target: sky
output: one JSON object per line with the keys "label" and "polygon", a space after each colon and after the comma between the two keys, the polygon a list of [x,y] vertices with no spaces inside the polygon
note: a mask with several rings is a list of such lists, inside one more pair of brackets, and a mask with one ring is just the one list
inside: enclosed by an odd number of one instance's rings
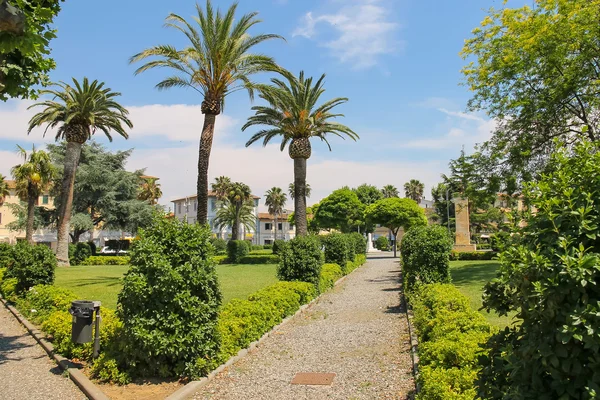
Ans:
{"label": "sky", "polygon": [[[238,14],[256,11],[263,22],[252,28],[251,33],[276,33],[286,38],[261,44],[256,51],[272,56],[282,66],[295,73],[303,70],[312,77],[326,74],[323,101],[336,97],[348,97],[349,101],[337,110],[346,116],[338,119],[360,135],[358,142],[331,137],[332,150],[314,140],[312,157],[308,160],[307,181],[313,188],[309,206],[345,184],[353,188],[366,182],[380,187],[390,183],[401,190],[405,182],[415,178],[425,183],[425,195],[429,199],[431,187],[441,181],[440,175],[447,172],[449,160],[458,157],[463,146],[467,152],[490,137],[496,123],[481,113],[468,113],[466,107],[470,95],[460,71],[467,63],[458,55],[464,43],[485,16],[490,7],[502,8],[502,0],[303,0],[239,0]],[[107,0],[96,2],[67,0],[55,22],[59,36],[50,43],[57,68],[49,74],[52,81],[70,81],[71,77],[97,79],[122,95],[118,100],[128,108],[133,125],[128,140],[116,136],[111,144],[101,133],[94,138],[112,150],[135,149],[128,163],[129,170],[145,169],[147,174],[159,177],[163,192],[160,203],[169,206],[171,200],[195,193],[199,141],[203,118],[200,111],[201,95],[194,90],[178,88],[160,92],[154,86],[170,72],[157,69],[135,76],[136,65],[129,64],[130,57],[146,48],[160,44],[170,44],[178,48],[186,46],[186,38],[177,31],[163,27],[164,19],[171,12],[187,18],[195,14],[195,2],[188,0]],[[245,142],[259,128],[240,131],[259,99],[252,104],[245,93],[239,92],[228,96],[223,114],[217,117],[215,136],[210,162],[209,179],[225,175],[249,185],[257,197],[273,186],[286,188],[293,180],[293,162],[276,141],[264,148],[258,143],[246,149]],[[32,100],[11,100],[0,104],[0,173],[8,177],[11,167],[20,162],[15,150],[17,144],[27,148],[53,142],[54,134],[38,129],[27,135],[27,123],[36,110],[28,110]],[[231,0],[213,0],[213,4],[223,9],[229,7]],[[270,75],[259,75],[256,80],[270,80]],[[293,208],[293,202],[289,200],[286,208]]]}

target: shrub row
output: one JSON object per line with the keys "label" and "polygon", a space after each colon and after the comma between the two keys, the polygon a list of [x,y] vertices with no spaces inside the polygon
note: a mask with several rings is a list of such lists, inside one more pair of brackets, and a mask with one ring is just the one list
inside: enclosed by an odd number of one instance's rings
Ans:
{"label": "shrub row", "polygon": [[353,262],[348,261],[345,268],[341,268],[338,264],[332,263],[327,263],[322,266],[319,278],[319,290],[321,293],[325,291],[334,286],[335,282],[342,277],[347,274],[351,272],[362,265],[366,262],[366,255],[362,254],[358,254]]}
{"label": "shrub row", "polygon": [[497,253],[493,251],[486,251],[464,252],[460,252],[452,251],[450,255],[450,260],[491,260],[497,257]]}
{"label": "shrub row", "polygon": [[52,284],[54,280],[55,271],[57,264],[56,258],[50,248],[44,245],[30,245],[26,242],[20,242],[14,246],[3,245],[0,249],[0,259],[5,269],[3,273],[2,292],[4,297],[12,300],[11,296],[21,293],[38,284]]}
{"label": "shrub row", "polygon": [[238,263],[241,264],[278,264],[280,259],[279,255],[270,254],[258,255],[254,255],[250,254],[239,259]]}
{"label": "shrub row", "polygon": [[130,256],[90,256],[79,265],[89,266],[94,265],[126,265],[130,264]]}
{"label": "shrub row", "polygon": [[227,243],[227,253],[229,262],[232,263],[237,264],[241,258],[247,256],[249,253],[249,245],[247,241],[241,240],[232,240]]}
{"label": "shrub row", "polygon": [[456,287],[450,284],[435,283],[415,286],[414,290],[407,294],[414,313],[414,322],[419,339],[420,374],[418,379],[422,390],[417,396],[417,400],[474,399],[476,394],[475,382],[479,368],[478,359],[484,352],[481,345],[485,343],[494,331],[482,315],[470,308],[468,298],[460,293]]}

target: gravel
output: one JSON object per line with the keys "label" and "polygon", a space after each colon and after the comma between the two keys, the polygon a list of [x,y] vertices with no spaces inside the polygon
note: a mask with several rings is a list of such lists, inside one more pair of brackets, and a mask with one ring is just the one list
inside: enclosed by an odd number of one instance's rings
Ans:
{"label": "gravel", "polygon": [[[400,304],[399,263],[384,252],[369,257],[368,263],[348,276],[344,282],[325,294],[304,312],[279,329],[248,355],[220,374],[194,395],[196,399],[406,399],[414,389],[408,331],[405,313]],[[291,385],[290,381],[297,372],[313,372],[336,373],[332,386]]]}
{"label": "gravel", "polygon": [[45,351],[39,346],[35,340],[4,306],[0,304],[0,398],[4,400],[18,400],[25,399],[32,400],[87,399],[69,378],[62,375],[58,366],[50,359]]}

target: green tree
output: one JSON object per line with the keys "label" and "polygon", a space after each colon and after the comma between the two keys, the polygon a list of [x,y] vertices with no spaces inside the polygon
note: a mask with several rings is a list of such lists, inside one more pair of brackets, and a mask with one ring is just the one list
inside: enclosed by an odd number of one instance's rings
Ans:
{"label": "green tree", "polygon": [[424,184],[418,180],[412,179],[410,181],[404,184],[405,197],[413,200],[420,204],[423,198],[424,190]]}
{"label": "green tree", "polygon": [[287,200],[286,195],[281,188],[277,187],[273,187],[266,192],[265,199],[265,204],[268,208],[268,212],[274,216],[275,230],[275,240],[277,240],[277,217],[283,212],[286,201]]}
{"label": "green tree", "polygon": [[383,198],[383,194],[377,187],[373,185],[369,185],[365,183],[366,184],[362,184],[356,188],[352,189],[357,195],[360,201],[366,206],[367,206]]}
{"label": "green tree", "polygon": [[215,183],[212,184],[212,190],[215,194],[217,200],[222,200],[225,198],[232,183],[230,178],[225,176],[222,176],[215,178]]}
{"label": "green tree", "polygon": [[136,74],[155,68],[169,68],[175,73],[155,85],[160,90],[176,87],[191,88],[203,96],[201,111],[204,115],[204,119],[199,149],[197,191],[198,206],[197,211],[197,221],[205,224],[208,219],[208,171],[216,118],[221,113],[226,95],[245,88],[252,100],[254,83],[249,78],[256,73],[273,70],[277,68],[273,59],[264,55],[249,53],[257,45],[268,40],[282,37],[272,34],[250,35],[248,30],[260,22],[256,12],[243,15],[235,22],[237,3],[232,5],[224,14],[219,10],[214,10],[210,1],[207,0],[205,10],[196,4],[197,15],[192,24],[177,14],[170,14],[166,19],[165,26],[176,29],[186,37],[187,46],[179,50],[170,45],[160,45],[145,50],[133,56],[130,61],[135,62],[152,59],[136,70]]}
{"label": "green tree", "polygon": [[[255,221],[253,198],[250,187],[244,183],[238,182],[231,182],[225,186],[226,180],[216,179],[213,189],[223,190],[223,195],[221,198],[218,211],[214,222],[219,229],[227,226],[231,226],[232,232],[232,240],[239,240],[239,228],[241,223],[247,229],[254,227]],[[225,185],[219,189],[215,184],[218,185]]]}
{"label": "green tree", "polygon": [[63,139],[67,142],[61,188],[62,199],[58,208],[57,251],[56,255],[60,265],[69,265],[68,250],[68,237],[70,229],[70,220],[72,212],[73,191],[77,167],[80,157],[82,146],[99,129],[112,141],[112,134],[116,132],[124,138],[128,138],[124,125],[130,128],[133,126],[127,116],[128,111],[113,99],[121,94],[104,87],[104,83],[95,80],[90,83],[88,79],[84,78],[82,84],[73,78],[73,86],[63,82],[57,84],[60,90],[45,90],[40,93],[52,95],[54,99],[37,103],[30,107],[43,106],[43,110],[32,117],[29,123],[29,131],[38,126],[47,125],[46,129],[58,127],[57,131],[56,140]]}
{"label": "green tree", "polygon": [[141,186],[139,190],[138,199],[146,201],[151,205],[157,205],[158,201],[162,196],[161,184],[157,182],[159,178],[151,177],[141,177],[142,182]]}
{"label": "green tree", "polygon": [[356,193],[349,189],[338,189],[328,196],[321,200],[314,215],[314,220],[318,227],[325,229],[335,229],[345,233],[356,231],[355,227],[365,224],[363,215],[365,207],[360,201]]}
{"label": "green tree", "polygon": [[600,106],[599,90],[600,54],[597,50],[600,31],[597,23],[600,0],[535,0],[532,7],[490,9],[488,14],[466,42],[462,52],[463,57],[472,61],[464,67],[465,84],[474,94],[468,105],[471,111],[484,110],[499,123],[490,141],[484,144],[483,149],[493,164],[502,170],[507,165],[510,170],[522,174],[526,180],[542,168],[555,145],[552,139],[557,138],[562,142],[572,143],[583,139],[598,140],[599,130],[597,111]]}
{"label": "green tree", "polygon": [[55,67],[55,61],[47,56],[50,52],[49,44],[52,39],[56,37],[56,30],[50,28],[53,20],[60,10],[60,0],[33,1],[21,0],[0,0],[0,100],[5,100],[10,97],[29,98],[37,97],[36,85],[48,85],[48,72]]}
{"label": "green tree", "polygon": [[33,244],[33,240],[35,209],[37,201],[40,195],[47,191],[55,178],[56,172],[48,153],[42,150],[36,150],[34,145],[30,153],[20,146],[17,146],[19,154],[23,157],[23,163],[15,166],[10,170],[16,182],[16,192],[20,199],[27,202],[27,210],[26,239],[28,243]]}
{"label": "green tree", "polygon": [[[295,187],[294,183],[290,183],[288,187],[288,192],[291,199],[294,200],[295,192]],[[311,189],[310,184],[306,183],[305,188],[305,194],[306,198],[310,198],[311,194]]]}
{"label": "green tree", "polygon": [[453,216],[455,215],[455,207],[451,197],[452,195],[451,191],[447,185],[443,183],[440,183],[432,187],[431,192],[432,200],[434,204],[435,213],[439,218],[439,224],[445,227],[450,227],[450,230],[454,230],[455,226],[455,220]]}
{"label": "green tree", "polygon": [[399,197],[399,192],[397,188],[395,186],[391,185],[387,185],[382,188],[381,193],[382,191],[383,198],[388,198]]}
{"label": "green tree", "polygon": [[5,177],[1,173],[0,175],[0,204],[1,206],[4,202],[6,197],[10,196],[10,192],[8,184]]}
{"label": "green tree", "polygon": [[[368,221],[374,224],[379,224],[388,228],[392,233],[395,239],[400,228],[404,228],[405,232],[413,226],[422,226],[427,225],[427,219],[422,208],[412,199],[402,198],[385,198],[367,207],[365,211],[365,216]],[[394,257],[396,257],[397,246],[394,245]]]}
{"label": "green tree", "polygon": [[255,115],[251,116],[242,128],[244,130],[252,126],[262,125],[270,127],[255,133],[245,145],[248,146],[262,139],[264,147],[275,137],[281,137],[281,148],[282,152],[289,143],[288,154],[294,161],[294,197],[295,223],[297,235],[307,235],[308,231],[306,211],[306,163],[312,152],[310,138],[318,138],[326,143],[331,151],[327,136],[334,135],[343,138],[348,137],[355,141],[359,136],[347,126],[331,121],[335,118],[344,116],[330,112],[337,106],[346,102],[348,98],[335,98],[316,106],[319,99],[325,90],[323,86],[325,75],[322,75],[313,85],[313,78],[305,78],[304,72],[300,72],[298,79],[288,71],[280,70],[281,74],[285,80],[273,77],[271,85],[258,85],[260,97],[267,102],[268,106],[254,106]]}

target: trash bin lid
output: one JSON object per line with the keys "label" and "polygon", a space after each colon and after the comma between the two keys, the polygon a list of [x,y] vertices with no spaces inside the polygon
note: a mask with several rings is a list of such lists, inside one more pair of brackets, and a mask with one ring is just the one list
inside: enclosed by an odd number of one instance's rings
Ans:
{"label": "trash bin lid", "polygon": [[94,302],[85,300],[76,300],[72,302],[69,311],[70,314],[77,317],[88,318],[92,316],[94,309]]}

